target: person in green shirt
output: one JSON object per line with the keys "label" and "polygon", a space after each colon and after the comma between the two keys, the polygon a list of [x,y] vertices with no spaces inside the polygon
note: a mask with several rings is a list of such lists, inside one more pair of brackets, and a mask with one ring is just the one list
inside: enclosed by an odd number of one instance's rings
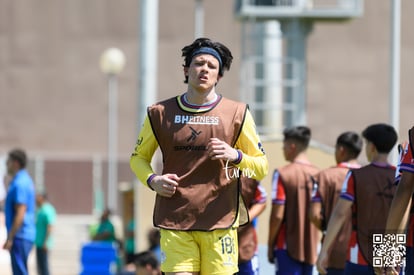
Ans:
{"label": "person in green shirt", "polygon": [[56,219],[56,212],[54,207],[47,199],[46,193],[42,192],[36,193],[36,203],[37,207],[36,216],[36,236],[35,240],[36,252],[37,269],[39,275],[49,275],[49,266],[48,255],[50,250],[53,245],[52,229]]}
{"label": "person in green shirt", "polygon": [[135,247],[135,240],[134,236],[135,226],[135,222],[134,218],[131,218],[127,224],[125,236],[126,236],[125,241],[125,248],[126,260],[126,264],[129,264],[134,262]]}
{"label": "person in green shirt", "polygon": [[98,226],[97,231],[94,237],[93,238],[94,241],[107,241],[112,242],[116,241],[115,234],[115,230],[114,226],[110,220],[111,211],[109,209],[105,209],[101,216],[99,225]]}

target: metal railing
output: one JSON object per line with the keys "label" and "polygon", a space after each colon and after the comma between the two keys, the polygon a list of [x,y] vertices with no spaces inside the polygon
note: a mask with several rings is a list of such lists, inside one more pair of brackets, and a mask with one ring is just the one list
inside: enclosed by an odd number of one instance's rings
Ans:
{"label": "metal railing", "polygon": [[240,18],[253,17],[265,19],[268,18],[277,19],[297,17],[309,18],[338,20],[361,16],[363,12],[363,0],[236,0],[235,9],[236,16]]}

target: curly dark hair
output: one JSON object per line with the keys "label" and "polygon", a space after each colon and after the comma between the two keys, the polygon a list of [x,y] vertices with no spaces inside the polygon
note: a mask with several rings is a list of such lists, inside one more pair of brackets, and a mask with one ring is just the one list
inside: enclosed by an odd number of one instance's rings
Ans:
{"label": "curly dark hair", "polygon": [[[222,64],[219,69],[219,75],[223,77],[224,71],[230,69],[233,58],[231,51],[224,45],[219,42],[215,42],[208,38],[197,38],[193,43],[182,48],[182,57],[184,57],[184,62],[183,67],[189,67],[193,57],[193,52],[198,49],[204,47],[211,48],[218,52],[221,58]],[[188,76],[186,76],[184,83],[188,83]]]}

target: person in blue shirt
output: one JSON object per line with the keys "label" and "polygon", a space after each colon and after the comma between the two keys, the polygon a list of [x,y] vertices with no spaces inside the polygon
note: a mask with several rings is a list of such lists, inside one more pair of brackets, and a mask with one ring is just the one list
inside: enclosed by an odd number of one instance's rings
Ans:
{"label": "person in blue shirt", "polygon": [[56,215],[56,211],[53,205],[47,200],[47,196],[45,192],[38,192],[36,195],[36,203],[37,207],[36,216],[36,237],[35,241],[36,249],[36,258],[38,274],[41,275],[50,275],[49,269],[48,256],[49,252],[53,245],[53,236],[52,232],[54,223],[55,225]]}
{"label": "person in blue shirt", "polygon": [[27,262],[29,254],[34,244],[36,231],[35,224],[35,190],[33,182],[26,168],[27,158],[25,151],[21,149],[13,149],[8,154],[8,158],[6,163],[7,171],[11,178],[6,197],[5,206],[5,217],[7,233],[7,239],[4,244],[3,248],[10,251],[12,270],[14,275],[28,275],[28,269]]}

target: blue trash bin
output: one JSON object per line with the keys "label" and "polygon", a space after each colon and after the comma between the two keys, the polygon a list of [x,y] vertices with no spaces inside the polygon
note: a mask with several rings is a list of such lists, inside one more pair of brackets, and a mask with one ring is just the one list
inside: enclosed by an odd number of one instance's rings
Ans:
{"label": "blue trash bin", "polygon": [[81,265],[82,269],[80,275],[112,275],[116,274],[117,260],[117,244],[112,242],[97,241],[93,241],[83,245],[81,251]]}

